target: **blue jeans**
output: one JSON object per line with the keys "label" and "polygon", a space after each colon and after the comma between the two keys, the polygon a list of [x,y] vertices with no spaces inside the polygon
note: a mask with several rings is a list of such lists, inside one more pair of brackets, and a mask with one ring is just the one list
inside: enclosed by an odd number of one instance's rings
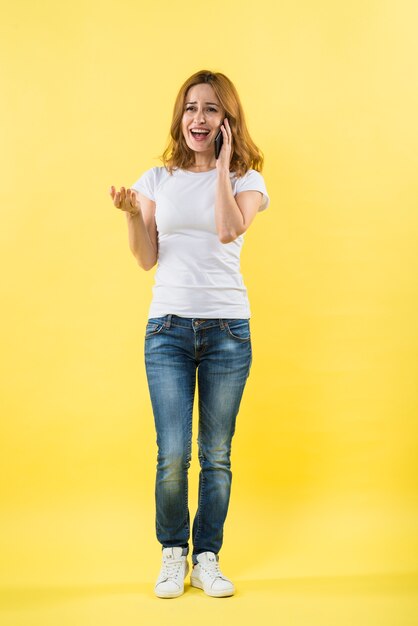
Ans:
{"label": "blue jeans", "polygon": [[213,551],[217,556],[223,541],[223,529],[229,504],[232,478],[230,455],[237,414],[252,362],[250,324],[248,319],[195,319],[169,314],[161,317],[150,318],[147,323],[144,343],[145,365],[156,430],[158,451],[155,490],[157,539],[163,547],[183,546],[183,554],[189,553],[190,517],[188,506],[188,471],[191,459],[192,433],[192,418],[197,368],[198,376],[199,417],[198,452],[200,464],[198,506],[192,529],[193,548],[192,562],[197,563],[196,555],[205,551]]}

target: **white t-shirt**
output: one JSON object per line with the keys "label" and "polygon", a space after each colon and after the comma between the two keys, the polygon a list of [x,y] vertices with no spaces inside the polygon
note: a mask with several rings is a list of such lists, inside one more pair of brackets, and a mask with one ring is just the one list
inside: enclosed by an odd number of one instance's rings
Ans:
{"label": "white t-shirt", "polygon": [[[215,226],[215,199],[217,172],[216,168],[206,172],[192,172],[180,169],[173,170],[173,176],[162,166],[148,169],[131,187],[157,203],[155,217],[159,242],[158,262],[153,289],[153,296],[149,311],[148,318],[173,314],[184,317],[197,318],[251,318],[247,291],[240,272],[240,254],[244,239],[244,234],[227,244],[221,243]],[[234,172],[230,172],[233,195],[246,190],[259,190],[263,195],[260,211],[266,210],[270,202],[263,177],[257,170],[249,169],[243,177],[237,178]]]}

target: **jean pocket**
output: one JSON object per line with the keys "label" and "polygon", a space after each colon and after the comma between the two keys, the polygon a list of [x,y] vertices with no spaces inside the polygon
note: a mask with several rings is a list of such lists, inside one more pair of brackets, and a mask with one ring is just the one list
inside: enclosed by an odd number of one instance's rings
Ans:
{"label": "jean pocket", "polygon": [[238,341],[242,342],[246,342],[250,341],[251,337],[250,325],[249,320],[245,319],[237,319],[233,320],[225,321],[225,325],[228,332],[229,336]]}
{"label": "jean pocket", "polygon": [[146,325],[145,335],[145,339],[160,333],[163,329],[165,326],[165,321],[157,318],[151,318],[153,319],[149,319]]}

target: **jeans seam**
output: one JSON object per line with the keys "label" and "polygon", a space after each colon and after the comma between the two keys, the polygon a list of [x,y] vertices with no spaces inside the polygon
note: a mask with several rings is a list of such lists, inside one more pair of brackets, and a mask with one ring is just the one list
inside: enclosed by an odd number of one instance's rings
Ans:
{"label": "jeans seam", "polygon": [[[186,468],[185,473],[185,480],[186,484],[185,495],[185,504],[184,502],[185,510],[186,527],[187,531],[189,537],[190,535],[190,527],[188,519],[188,501],[189,487],[188,472],[188,468]],[[191,458],[192,436],[192,417],[193,405],[191,408],[191,415],[188,424],[188,439],[187,460],[187,464],[190,464]]]}
{"label": "jeans seam", "polygon": [[[204,456],[203,452],[201,448],[200,436],[198,439],[198,453],[200,468],[200,482],[201,480],[200,489],[198,502],[197,521],[198,521],[197,526],[196,534],[194,539],[194,543],[196,543],[196,539],[199,537],[201,530],[201,513],[203,500],[204,484],[204,475],[203,466]],[[202,400],[199,393],[199,415],[201,415],[202,405]]]}

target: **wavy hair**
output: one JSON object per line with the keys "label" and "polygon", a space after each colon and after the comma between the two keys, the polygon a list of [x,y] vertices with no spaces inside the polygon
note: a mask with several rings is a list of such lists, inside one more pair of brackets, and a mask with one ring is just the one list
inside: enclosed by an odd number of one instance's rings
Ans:
{"label": "wavy hair", "polygon": [[203,83],[210,84],[225,111],[225,115],[228,119],[231,129],[233,141],[230,169],[239,177],[243,176],[250,168],[261,172],[263,167],[264,155],[252,140],[248,131],[243,110],[237,90],[229,78],[222,73],[216,73],[206,70],[202,70],[195,73],[184,82],[179,91],[175,101],[168,144],[160,158],[171,176],[174,168],[186,169],[194,164],[194,154],[185,141],[182,130],[182,121],[186,96],[190,87]]}

